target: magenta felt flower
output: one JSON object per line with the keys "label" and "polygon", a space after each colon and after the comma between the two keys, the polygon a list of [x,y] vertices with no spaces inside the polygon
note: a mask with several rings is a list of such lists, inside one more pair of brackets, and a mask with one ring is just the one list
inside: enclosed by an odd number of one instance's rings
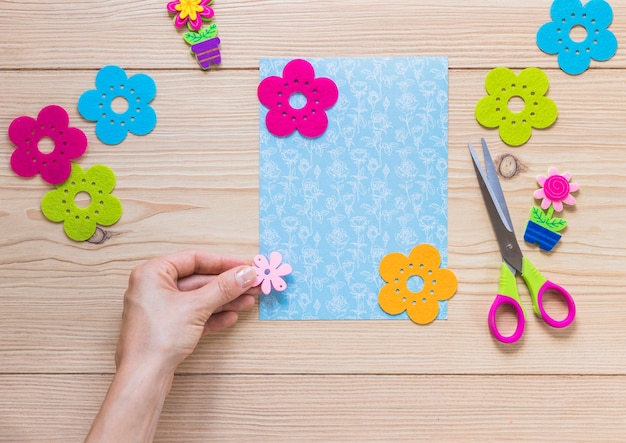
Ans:
{"label": "magenta felt flower", "polygon": [[269,259],[269,263],[265,256],[261,255],[257,255],[254,259],[254,263],[257,269],[257,277],[253,285],[254,286],[261,284],[261,289],[264,294],[270,294],[272,287],[277,291],[281,291],[285,290],[287,286],[285,281],[282,277],[292,273],[292,267],[288,264],[281,263],[282,261],[282,255],[278,252],[271,252]]}
{"label": "magenta felt flower", "polygon": [[555,211],[559,212],[563,210],[563,202],[569,205],[573,205],[577,202],[570,192],[578,191],[579,187],[578,183],[570,183],[571,178],[571,174],[568,172],[560,175],[557,168],[553,167],[549,169],[548,177],[541,175],[537,177],[537,182],[542,188],[535,191],[533,196],[537,199],[543,199],[541,205],[542,209],[548,209],[551,204]]}
{"label": "magenta felt flower", "polygon": [[[283,70],[283,77],[273,76],[268,77],[261,81],[257,91],[260,102],[269,109],[265,119],[268,131],[274,135],[281,137],[290,135],[297,129],[304,137],[318,137],[325,131],[328,125],[328,118],[325,111],[336,103],[338,96],[338,90],[336,84],[331,79],[323,77],[316,78],[313,66],[307,61],[300,59],[295,59],[286,64]],[[303,99],[304,103],[301,107],[298,99]]]}
{"label": "magenta felt flower", "polygon": [[167,3],[167,10],[172,13],[176,14],[174,21],[176,27],[182,27],[186,24],[193,31],[198,31],[202,26],[203,17],[209,19],[214,16],[214,10],[208,6],[213,0],[175,0]]}
{"label": "magenta felt flower", "polygon": [[[50,105],[41,110],[36,119],[28,116],[22,116],[15,119],[11,122],[8,131],[9,138],[17,146],[10,159],[11,166],[15,173],[24,177],[31,177],[39,173],[45,181],[51,184],[58,184],[66,181],[72,170],[70,160],[80,157],[85,151],[87,146],[87,139],[85,135],[80,129],[69,127],[69,117],[64,108],[56,105]],[[42,141],[47,141],[53,148],[48,152],[42,152]]]}

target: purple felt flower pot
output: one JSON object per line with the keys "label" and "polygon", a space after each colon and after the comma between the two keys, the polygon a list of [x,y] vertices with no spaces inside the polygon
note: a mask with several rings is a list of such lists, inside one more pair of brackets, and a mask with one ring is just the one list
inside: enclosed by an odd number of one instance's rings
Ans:
{"label": "purple felt flower pot", "polygon": [[532,244],[537,243],[540,249],[547,251],[551,251],[561,238],[561,235],[542,226],[530,220],[529,220],[527,224],[524,236],[525,241]]}
{"label": "purple felt flower pot", "polygon": [[220,39],[217,37],[191,45],[191,51],[195,54],[200,65],[204,69],[208,69],[211,64],[217,65],[221,63],[221,54],[219,50]]}

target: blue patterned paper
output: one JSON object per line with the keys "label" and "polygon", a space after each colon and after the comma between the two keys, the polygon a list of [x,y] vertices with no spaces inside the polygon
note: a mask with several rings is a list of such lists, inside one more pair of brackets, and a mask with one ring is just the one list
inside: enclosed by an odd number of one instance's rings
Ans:
{"label": "blue patterned paper", "polygon": [[[260,318],[264,320],[407,319],[406,313],[396,316],[385,314],[377,304],[378,291],[384,283],[377,270],[382,257],[393,251],[407,255],[416,244],[431,243],[441,252],[443,268],[447,265],[447,227],[448,63],[445,57],[405,57],[400,58],[331,58],[307,59],[313,66],[317,77],[327,77],[335,81],[339,90],[338,102],[327,111],[329,125],[324,134],[314,139],[303,137],[297,132],[285,138],[273,136],[265,127],[266,108],[260,105],[260,253],[268,256],[271,251],[279,251],[294,270],[286,279],[288,287],[285,291],[260,296]],[[282,76],[283,67],[292,59],[273,58],[260,61],[260,79],[273,75]],[[438,318],[447,318],[447,301],[442,301]]]}

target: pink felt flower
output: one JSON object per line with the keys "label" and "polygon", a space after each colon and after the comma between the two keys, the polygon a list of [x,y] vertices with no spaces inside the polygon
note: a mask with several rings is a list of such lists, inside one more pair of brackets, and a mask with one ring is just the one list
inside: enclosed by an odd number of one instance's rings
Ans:
{"label": "pink felt flower", "polygon": [[[307,61],[300,59],[295,59],[286,64],[283,70],[283,77],[271,76],[262,80],[258,87],[258,97],[261,103],[269,109],[265,119],[268,131],[274,135],[281,137],[290,135],[297,129],[304,137],[318,137],[325,131],[328,125],[328,119],[325,110],[333,106],[338,98],[338,90],[336,84],[331,79],[323,77],[316,78],[313,66]],[[302,98],[306,101],[302,106],[298,106],[297,98]]]}
{"label": "pink felt flower", "polygon": [[175,0],[167,3],[167,10],[172,13],[176,14],[174,21],[176,27],[182,27],[186,24],[192,31],[198,31],[202,26],[203,17],[209,19],[214,16],[214,10],[208,6],[213,0]]}
{"label": "pink felt flower", "polygon": [[254,286],[261,284],[261,289],[264,294],[270,294],[272,287],[277,291],[281,291],[285,290],[287,286],[285,281],[282,277],[292,273],[292,267],[288,264],[281,264],[282,256],[279,252],[271,252],[269,262],[265,256],[261,255],[257,255],[254,259],[254,263],[257,269],[257,277],[253,285]]}
{"label": "pink felt flower", "polygon": [[563,210],[563,202],[569,205],[573,205],[577,202],[571,194],[579,189],[578,183],[570,183],[571,178],[571,174],[567,172],[561,175],[556,167],[551,167],[547,177],[542,175],[537,177],[537,182],[542,188],[534,191],[534,197],[538,199],[543,199],[541,205],[542,209],[548,209],[551,203],[555,211],[559,212]]}
{"label": "pink felt flower", "polygon": [[[11,122],[8,131],[9,138],[17,146],[10,159],[11,166],[15,173],[24,177],[31,177],[39,173],[45,181],[51,184],[60,184],[67,180],[72,169],[70,160],[80,157],[85,151],[87,146],[87,139],[84,133],[78,128],[69,127],[69,117],[64,108],[56,105],[50,105],[42,109],[39,113],[36,120],[28,116],[22,116],[15,119]],[[47,139],[54,147],[50,152],[41,152],[40,142]]]}

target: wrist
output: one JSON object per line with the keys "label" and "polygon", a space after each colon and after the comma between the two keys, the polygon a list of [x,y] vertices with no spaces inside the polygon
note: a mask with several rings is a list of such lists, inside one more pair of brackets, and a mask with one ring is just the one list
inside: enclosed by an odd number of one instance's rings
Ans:
{"label": "wrist", "polygon": [[121,364],[115,374],[100,411],[94,422],[86,442],[110,441],[145,442],[152,441],[165,400],[170,390],[174,375],[173,371],[166,371],[161,366],[147,363],[133,365],[126,363]]}
{"label": "wrist", "polygon": [[124,359],[119,362],[114,378],[125,379],[134,378],[136,382],[139,379],[144,379],[153,383],[159,384],[162,382],[169,382],[173,379],[175,368],[171,368],[163,362],[159,361],[154,361],[147,359],[132,359],[134,360]]}
{"label": "wrist", "polygon": [[117,370],[112,382],[112,386],[117,386],[121,388],[128,402],[133,403],[147,411],[152,410],[160,414],[161,409],[166,397],[169,393],[174,377],[174,370],[171,371],[160,365],[149,362],[142,362],[138,364],[121,363]]}

